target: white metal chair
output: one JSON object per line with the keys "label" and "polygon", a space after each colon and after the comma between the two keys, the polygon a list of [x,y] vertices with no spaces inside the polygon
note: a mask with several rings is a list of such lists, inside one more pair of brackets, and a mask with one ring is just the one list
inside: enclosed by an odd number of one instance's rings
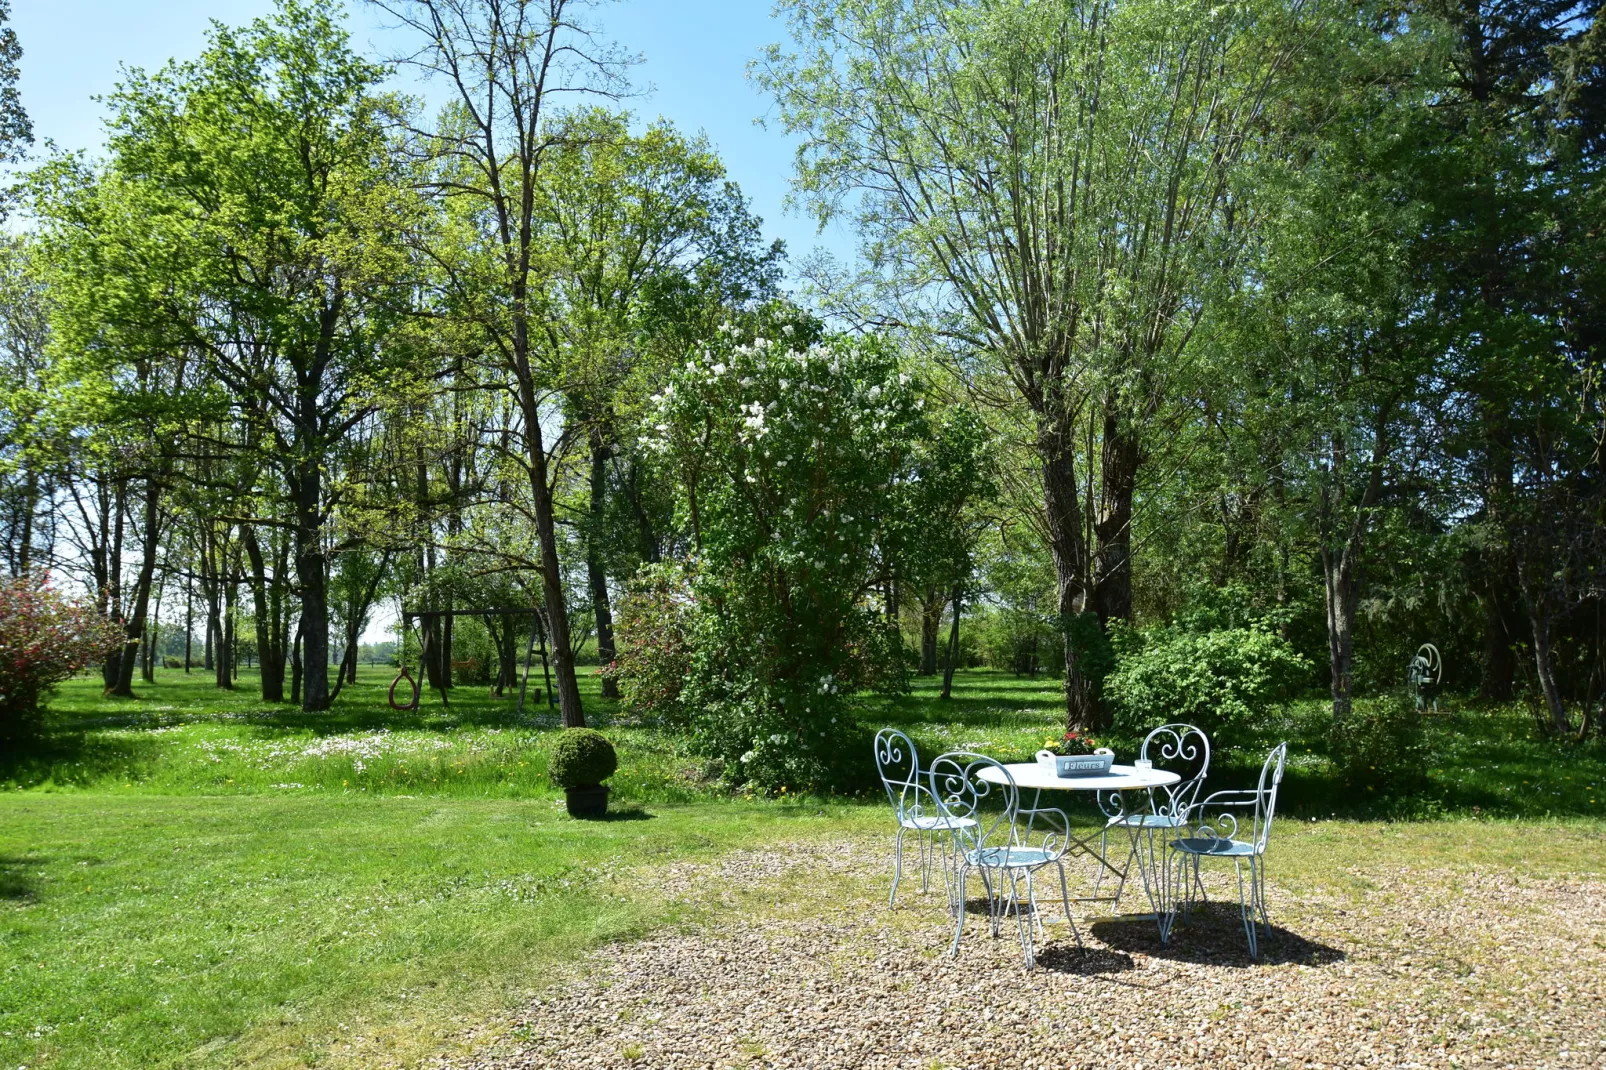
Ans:
{"label": "white metal chair", "polygon": [[[1070,840],[1070,822],[1063,810],[1052,808],[1021,809],[1018,788],[1008,770],[994,759],[971,752],[951,752],[936,759],[929,769],[930,788],[954,826],[954,878],[950,886],[950,904],[956,920],[950,956],[957,956],[966,914],[965,903],[969,875],[973,870],[981,877],[986,890],[992,936],[998,938],[1003,912],[1013,907],[1027,970],[1036,966],[1034,934],[1047,934],[1036,900],[1035,874],[1050,865],[1058,869],[1064,914],[1079,947],[1083,944],[1070,910],[1068,891],[1062,859]],[[989,770],[990,780],[980,775]]]}
{"label": "white metal chair", "polygon": [[[915,834],[921,861],[922,891],[928,891],[931,864],[945,835],[951,835],[956,828],[974,824],[974,820],[947,816],[922,778],[917,749],[907,735],[895,729],[886,728],[878,732],[875,741],[875,756],[878,772],[893,809],[898,828],[895,846],[894,877],[888,900],[889,909],[893,904],[900,880],[905,835],[911,831]],[[948,871],[948,851],[945,847],[942,854],[945,878]]]}
{"label": "white metal chair", "polygon": [[[1251,958],[1258,958],[1259,927],[1263,924],[1269,936],[1270,925],[1265,898],[1265,857],[1280,785],[1286,764],[1287,744],[1283,742],[1269,752],[1261,771],[1257,789],[1216,792],[1198,804],[1188,819],[1187,826],[1171,845],[1179,883],[1173,886],[1187,889],[1179,908],[1191,912],[1195,888],[1203,895],[1198,869],[1202,858],[1224,858],[1233,860],[1238,881],[1241,914]],[[1174,899],[1162,928],[1162,943],[1167,943],[1179,909],[1178,899]],[[1249,867],[1249,886],[1245,889],[1243,869],[1246,862]],[[1245,822],[1247,818],[1248,839],[1237,838]]]}
{"label": "white metal chair", "polygon": [[[1099,801],[1110,815],[1101,836],[1101,857],[1108,860],[1108,838],[1112,830],[1121,829],[1128,833],[1129,851],[1126,863],[1119,869],[1120,877],[1111,905],[1118,905],[1134,860],[1147,862],[1140,872],[1147,883],[1150,871],[1165,865],[1165,848],[1174,831],[1183,827],[1209,772],[1211,750],[1208,736],[1194,725],[1172,723],[1152,730],[1141,745],[1140,758],[1151,761],[1156,769],[1169,769],[1185,777],[1176,784],[1148,792],[1149,808],[1147,812],[1127,813],[1121,808],[1118,795],[1112,807],[1102,795]],[[1098,895],[1106,870],[1106,866],[1099,866],[1093,893]],[[1145,836],[1148,857],[1140,860],[1140,844]]]}

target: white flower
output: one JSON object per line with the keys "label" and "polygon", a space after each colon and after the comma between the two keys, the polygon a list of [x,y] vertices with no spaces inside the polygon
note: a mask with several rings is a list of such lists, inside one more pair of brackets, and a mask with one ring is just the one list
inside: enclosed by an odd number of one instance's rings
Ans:
{"label": "white flower", "polygon": [[723,362],[713,364],[711,370],[712,374],[716,376],[723,375],[726,370],[726,366]]}

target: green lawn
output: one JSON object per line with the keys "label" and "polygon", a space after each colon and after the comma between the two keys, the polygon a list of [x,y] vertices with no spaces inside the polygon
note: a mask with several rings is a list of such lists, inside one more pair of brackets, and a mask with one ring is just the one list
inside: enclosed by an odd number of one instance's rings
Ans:
{"label": "green lawn", "polygon": [[[842,801],[746,798],[704,781],[683,738],[620,721],[587,677],[588,712],[621,748],[612,821],[572,822],[544,775],[555,718],[539,706],[523,717],[478,689],[458,689],[448,709],[428,694],[419,713],[395,713],[383,702],[389,671],[367,667],[334,713],[312,717],[255,700],[249,675],[235,693],[219,693],[203,675],[167,671],[136,700],[101,700],[95,680],[72,681],[55,700],[51,746],[0,760],[0,1069],[58,1067],[404,1065],[452,1043],[452,1034],[526,997],[588,948],[685,918],[631,878],[657,865],[785,839],[855,836],[880,830],[885,820],[876,791]],[[1289,881],[1323,880],[1336,850],[1355,860],[1386,853],[1414,862],[1521,864],[1542,872],[1598,868],[1606,764],[1600,751],[1540,740],[1521,711],[1461,710],[1431,722],[1435,758],[1429,787],[1407,810],[1452,819],[1411,825],[1326,820],[1380,804],[1339,794],[1320,751],[1323,710],[1314,702],[1298,705],[1267,732],[1294,740],[1282,873]],[[903,725],[928,753],[957,746],[1023,759],[1058,725],[1055,684],[982,670],[959,675],[954,701],[939,703],[929,680],[899,699],[866,701],[865,721]],[[1237,786],[1257,761],[1253,746],[1218,763],[1219,786]],[[1537,823],[1484,834],[1490,819]]]}

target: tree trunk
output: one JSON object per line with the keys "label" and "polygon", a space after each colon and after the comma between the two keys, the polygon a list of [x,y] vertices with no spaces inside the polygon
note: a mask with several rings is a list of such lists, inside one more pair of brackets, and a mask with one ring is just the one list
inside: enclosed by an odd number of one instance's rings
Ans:
{"label": "tree trunk", "polygon": [[[586,534],[586,563],[598,645],[598,666],[606,670],[617,658],[610,601],[601,547],[606,507],[606,465],[609,455],[607,444],[601,428],[593,423],[589,432],[590,456],[590,486],[589,529]],[[606,699],[620,698],[617,680],[611,675],[603,675],[601,696]]]}
{"label": "tree trunk", "polygon": [[578,688],[555,532],[555,520],[538,401],[528,360],[529,346],[528,325],[523,317],[517,317],[515,324],[515,368],[519,382],[519,394],[529,465],[529,473],[540,553],[544,598],[551,648],[551,664],[563,727],[585,727],[585,719]]}
{"label": "tree trunk", "polygon": [[1519,597],[1515,584],[1491,577],[1490,586],[1481,599],[1484,619],[1483,655],[1480,683],[1480,698],[1489,702],[1509,702],[1514,698],[1517,660],[1512,648],[1517,636],[1512,611]]}
{"label": "tree trunk", "polygon": [[951,689],[959,652],[960,623],[963,589],[957,583],[951,592],[952,616],[946,661],[943,672],[943,683],[940,698],[945,700],[951,698]]}
{"label": "tree trunk", "polygon": [[296,630],[290,645],[291,669],[291,685],[289,699],[290,703],[299,705],[301,701],[303,678],[302,639],[302,631],[299,617]]}
{"label": "tree trunk", "polygon": [[238,674],[236,631],[238,585],[231,579],[223,581],[224,603],[221,641],[217,665],[216,683],[219,688],[232,690]]}
{"label": "tree trunk", "polygon": [[158,488],[154,480],[147,478],[145,490],[143,544],[139,571],[137,575],[131,614],[126,621],[124,629],[125,641],[118,663],[116,679],[108,694],[133,698],[132,681],[146,628],[149,603],[160,539],[160,501]]}
{"label": "tree trunk", "polygon": [[[123,610],[123,593],[121,584],[122,547],[125,521],[125,481],[117,480],[111,496],[108,510],[103,504],[100,548],[105,557],[101,568],[96,570],[102,574],[102,597],[106,603],[106,618],[123,628],[127,623]],[[124,642],[111,649],[102,667],[102,678],[105,694],[117,693],[124,657],[133,655]],[[111,535],[109,540],[105,537],[109,521]]]}
{"label": "tree trunk", "polygon": [[184,663],[184,670],[187,676],[191,671],[193,636],[193,576],[186,578],[185,646]]}
{"label": "tree trunk", "polygon": [[1131,525],[1137,474],[1141,460],[1141,450],[1137,434],[1119,429],[1117,417],[1112,412],[1106,416],[1101,457],[1102,475],[1098,521],[1093,525],[1098,544],[1095,561],[1093,605],[1102,626],[1114,619],[1129,620],[1132,610],[1131,553]]}
{"label": "tree trunk", "polygon": [[327,563],[321,527],[322,458],[305,458],[297,464],[295,492],[295,567],[300,594],[302,679],[301,709],[307,713],[329,709],[329,619],[327,599]]}
{"label": "tree trunk", "polygon": [[919,675],[929,676],[937,673],[937,658],[941,616],[948,599],[934,587],[929,587],[922,600],[921,633],[921,654]]}
{"label": "tree trunk", "polygon": [[1555,677],[1552,649],[1554,630],[1554,616],[1552,600],[1540,585],[1544,581],[1535,579],[1526,565],[1518,563],[1519,584],[1530,622],[1536,674],[1547,709],[1550,730],[1559,734],[1569,732],[1573,729]]}
{"label": "tree trunk", "polygon": [[1358,601],[1358,586],[1354,572],[1352,543],[1336,550],[1324,547],[1321,553],[1325,592],[1327,634],[1329,643],[1332,706],[1334,719],[1348,718],[1352,708],[1353,649],[1353,629]]}
{"label": "tree trunk", "polygon": [[266,561],[254,528],[248,525],[242,527],[242,539],[250,567],[250,584],[255,612],[255,625],[262,697],[265,702],[279,703],[284,701],[284,651],[279,644],[278,607],[269,589]]}
{"label": "tree trunk", "polygon": [[1087,564],[1078,486],[1076,482],[1074,446],[1068,433],[1045,431],[1040,432],[1039,450],[1043,463],[1042,472],[1045,494],[1046,523],[1056,572],[1057,608],[1064,636],[1065,668],[1063,687],[1067,729],[1089,731],[1094,727],[1098,713],[1090,684],[1080,669],[1079,658],[1068,623],[1072,616],[1083,611],[1087,598]]}

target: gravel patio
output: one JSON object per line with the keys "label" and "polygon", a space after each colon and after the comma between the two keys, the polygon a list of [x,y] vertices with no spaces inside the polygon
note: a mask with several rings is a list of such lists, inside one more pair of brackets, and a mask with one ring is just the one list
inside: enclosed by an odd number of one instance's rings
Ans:
{"label": "gravel patio", "polygon": [[[1247,1067],[1606,1067],[1606,880],[1542,879],[1516,873],[1376,866],[1341,868],[1343,888],[1293,895],[1279,886],[1274,863],[1268,892],[1275,931],[1257,964],[1248,958],[1226,874],[1218,871],[1209,891],[1224,903],[1179,931],[1170,948],[1159,948],[1151,921],[1093,913],[1083,922],[1084,952],[1054,923],[1035,973],[1023,973],[1014,931],[988,940],[981,917],[972,917],[957,961],[943,956],[950,930],[939,892],[921,897],[916,880],[891,912],[886,907],[887,843],[860,841],[837,845],[784,845],[769,853],[744,852],[707,865],[678,864],[658,873],[659,894],[683,899],[707,920],[678,932],[609,948],[590,959],[583,975],[549,989],[471,1059],[438,1064],[460,1070],[584,1067],[1052,1068]],[[1137,911],[1142,892],[1121,905]]]}

